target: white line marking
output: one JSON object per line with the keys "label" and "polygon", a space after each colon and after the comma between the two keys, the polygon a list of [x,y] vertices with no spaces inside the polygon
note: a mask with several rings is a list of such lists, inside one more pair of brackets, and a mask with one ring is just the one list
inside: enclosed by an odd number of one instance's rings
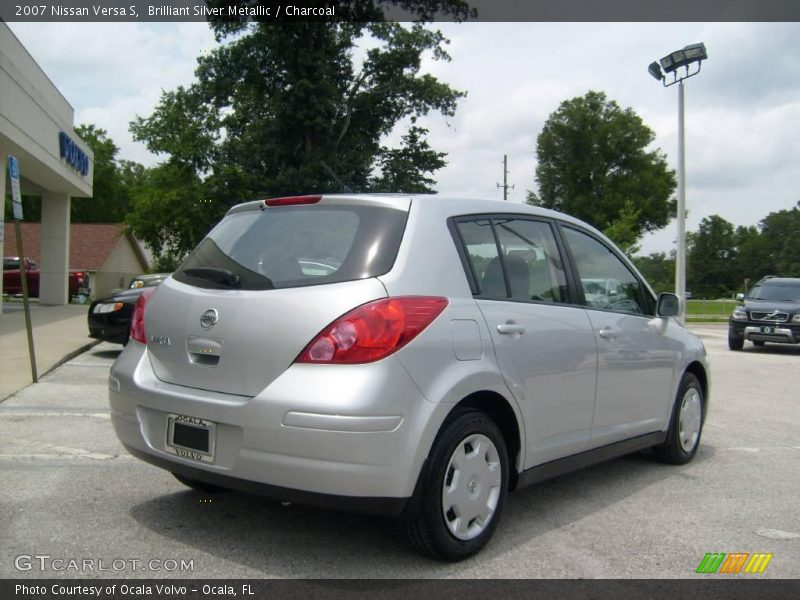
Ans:
{"label": "white line marking", "polygon": [[21,417],[19,416],[28,417],[89,417],[106,420],[110,420],[110,413],[97,412],[97,413],[66,412],[44,411],[36,412],[38,411],[0,410],[0,418],[4,416]]}
{"label": "white line marking", "polygon": [[[75,460],[82,457],[78,455],[62,454],[0,454],[0,461],[9,461],[42,460],[49,461],[68,460]],[[128,455],[110,456],[113,460],[135,460],[134,457]]]}
{"label": "white line marking", "polygon": [[774,529],[763,528],[755,530],[755,533],[760,536],[770,539],[779,540],[788,540],[800,538],[800,533],[790,532]]}
{"label": "white line marking", "polygon": [[106,460],[115,458],[115,455],[92,452],[88,450],[61,446],[41,442],[26,440],[13,439],[8,442],[15,445],[46,450],[51,450],[57,454],[66,455],[82,458],[88,458],[96,460]]}

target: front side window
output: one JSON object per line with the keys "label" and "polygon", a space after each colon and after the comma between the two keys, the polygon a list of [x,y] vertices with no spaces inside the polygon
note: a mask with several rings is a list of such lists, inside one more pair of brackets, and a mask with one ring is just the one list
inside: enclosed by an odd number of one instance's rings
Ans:
{"label": "front side window", "polygon": [[548,223],[512,216],[459,221],[458,226],[479,295],[486,298],[552,302],[567,302],[567,285],[562,263],[551,227]]}
{"label": "front side window", "polygon": [[579,283],[583,290],[586,304],[591,307],[620,312],[647,314],[652,312],[652,302],[648,302],[639,280],[611,249],[593,237],[568,227],[563,227],[564,237],[570,249],[578,273]]}

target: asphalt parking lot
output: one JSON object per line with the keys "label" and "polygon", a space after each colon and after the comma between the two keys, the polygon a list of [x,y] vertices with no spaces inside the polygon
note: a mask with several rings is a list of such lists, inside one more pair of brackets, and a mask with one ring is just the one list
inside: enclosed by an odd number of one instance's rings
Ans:
{"label": "asphalt parking lot", "polygon": [[[108,370],[120,347],[101,343],[0,404],[0,578],[87,577],[303,578],[312,577],[597,578],[660,578],[723,577],[694,574],[706,552],[772,552],[773,557],[763,575],[739,574],[732,577],[800,578],[800,392],[797,387],[800,348],[771,346],[734,353],[727,349],[724,327],[698,326],[712,359],[711,410],[696,461],[683,467],[660,465],[644,452],[558,478],[510,495],[501,526],[487,548],[477,556],[458,564],[441,564],[419,557],[403,540],[392,521],[276,503],[239,494],[205,497],[186,489],[165,472],[130,458],[117,442],[109,420],[106,385]],[[89,561],[94,570],[54,570],[53,559]],[[47,555],[49,559],[23,558]]]}

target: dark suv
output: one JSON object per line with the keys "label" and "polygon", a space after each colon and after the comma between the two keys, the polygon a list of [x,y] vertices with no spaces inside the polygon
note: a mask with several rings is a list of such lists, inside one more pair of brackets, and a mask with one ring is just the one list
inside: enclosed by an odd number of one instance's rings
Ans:
{"label": "dark suv", "polygon": [[763,346],[765,342],[789,344],[800,344],[800,278],[770,277],[762,278],[747,294],[739,297],[744,302],[734,310],[729,321],[728,345],[731,350],[742,350],[745,340],[751,341],[755,346]]}

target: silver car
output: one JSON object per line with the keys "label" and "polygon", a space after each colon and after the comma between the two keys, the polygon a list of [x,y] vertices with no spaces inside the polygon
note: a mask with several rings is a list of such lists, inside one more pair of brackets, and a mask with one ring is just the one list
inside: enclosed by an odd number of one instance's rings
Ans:
{"label": "silver car", "polygon": [[[323,195],[256,201],[233,207],[170,278],[141,296],[132,320],[131,341],[113,365],[110,377],[111,416],[118,438],[133,455],[169,471],[188,486],[207,492],[221,488],[252,492],[287,501],[402,517],[411,542],[422,552],[443,560],[459,560],[476,552],[491,538],[500,518],[507,492],[594,463],[651,447],[656,458],[675,464],[687,463],[697,452],[709,397],[708,359],[703,344],[677,321],[678,297],[666,293],[657,298],[629,261],[600,232],[569,216],[520,204],[433,196],[383,195]],[[587,291],[599,281],[614,281],[614,294],[597,294]]]}

